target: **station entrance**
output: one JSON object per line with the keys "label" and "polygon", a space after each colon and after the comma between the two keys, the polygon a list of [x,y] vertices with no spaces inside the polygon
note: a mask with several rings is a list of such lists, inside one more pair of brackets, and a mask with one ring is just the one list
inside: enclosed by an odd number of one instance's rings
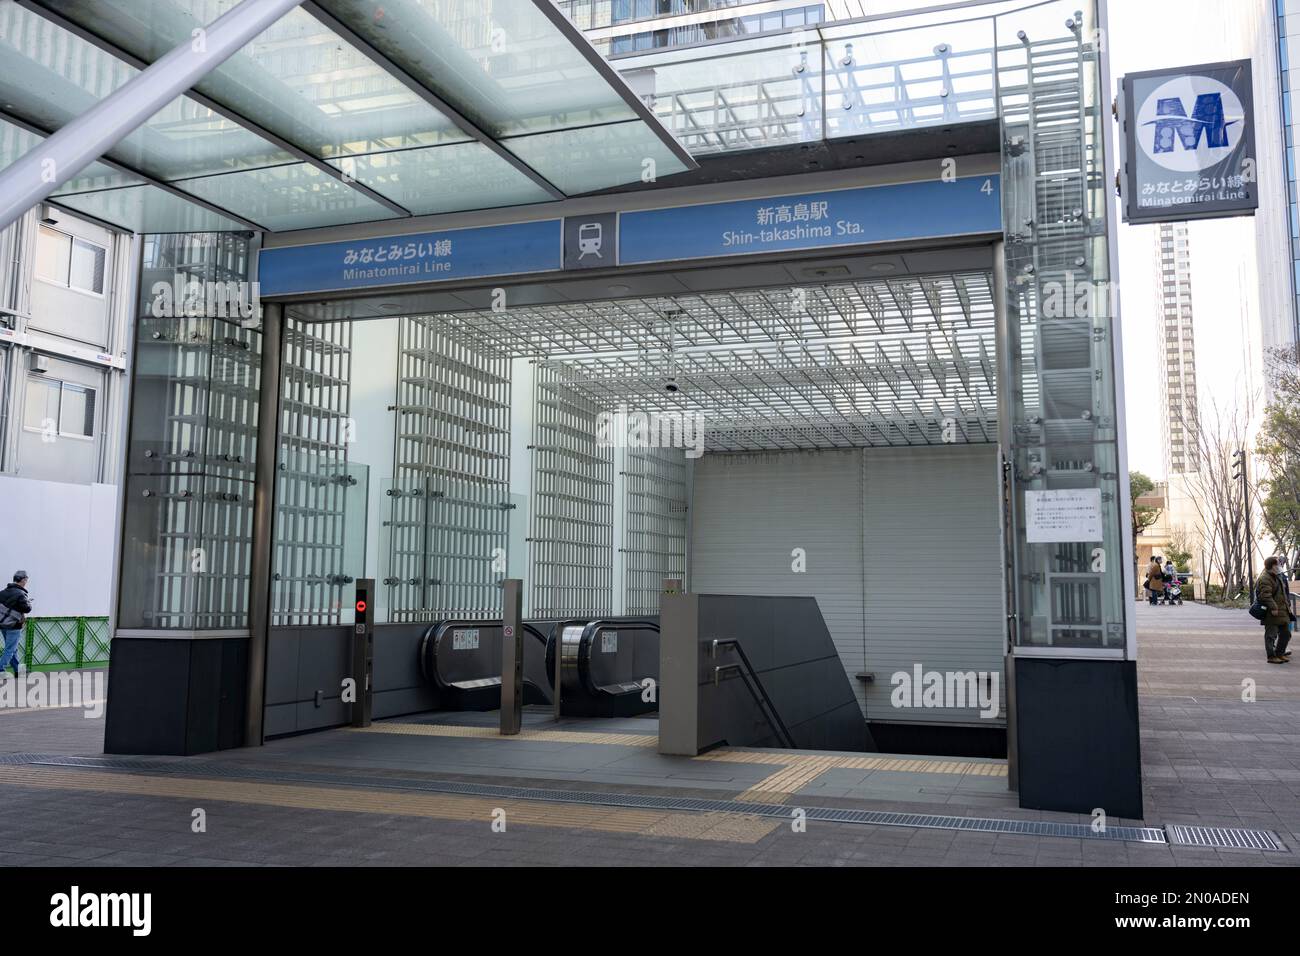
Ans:
{"label": "station entrance", "polygon": [[[409,297],[439,310],[404,314],[413,304],[396,294],[285,304],[265,728],[270,737],[344,723],[346,706],[322,660],[346,660],[353,580],[375,580],[376,718],[431,709],[489,709],[499,702],[501,594],[506,577],[523,580],[525,703],[551,706],[556,647],[569,669],[561,695],[564,713],[625,715],[656,712],[658,700],[644,685],[659,678],[659,604],[666,587],[694,593],[814,599],[817,616],[781,639],[794,648],[824,630],[835,668],[784,703],[759,701],[763,724],[745,743],[788,743],[848,700],[871,731],[852,737],[866,747],[1005,756],[1005,588],[999,507],[993,248],[987,241],[865,252],[478,287]],[[924,672],[974,674],[971,699],[921,702],[895,693],[898,672],[913,680],[916,665]],[[737,667],[721,674],[769,694],[760,676]]]}
{"label": "station entrance", "polygon": [[[289,238],[261,251],[220,248],[219,263],[260,265],[261,319],[145,317],[139,323],[118,627],[106,747],[112,752],[203,752],[350,723],[354,582],[372,580],[373,672],[367,679],[375,718],[492,706],[502,698],[503,585],[520,581],[519,698],[531,706],[575,713],[659,714],[660,746],[691,755],[716,744],[991,756],[1034,769],[1032,805],[1071,808],[1112,787],[1116,806],[1137,807],[1136,686],[1122,608],[1109,606],[1123,509],[1112,387],[1114,343],[1101,316],[1051,304],[1102,267],[1101,246],[1067,222],[1049,244],[1010,243],[1002,225],[1027,196],[1019,187],[1004,195],[994,159],[971,155],[951,181],[925,163],[809,177],[803,194],[784,182],[683,189],[566,203],[565,207],[442,220],[434,232],[387,235],[375,226]],[[187,690],[174,705],[205,714],[176,730],[147,714],[113,709],[124,682],[157,671],[165,649]],[[173,273],[194,251],[162,237],[148,250],[141,288]],[[249,675],[237,693],[213,692],[211,673]],[[586,263],[596,222],[609,265]],[[555,676],[555,661],[572,660],[572,695]]]}

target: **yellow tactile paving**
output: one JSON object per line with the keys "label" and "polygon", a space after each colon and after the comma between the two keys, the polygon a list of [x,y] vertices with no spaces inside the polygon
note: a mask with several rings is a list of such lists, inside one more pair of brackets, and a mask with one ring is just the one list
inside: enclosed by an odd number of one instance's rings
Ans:
{"label": "yellow tactile paving", "polygon": [[744,801],[756,801],[769,800],[775,795],[785,795],[795,793],[822,773],[837,766],[835,757],[812,757],[800,760],[770,775],[740,794],[738,799]]}
{"label": "yellow tactile paving", "polygon": [[423,736],[537,741],[644,747],[656,747],[658,742],[658,735],[629,734],[543,730],[523,728],[518,735],[502,736],[496,728],[442,724],[386,722],[372,725],[366,728],[356,728],[354,732]]}
{"label": "yellow tactile paving", "polygon": [[0,784],[52,789],[178,798],[201,803],[215,801],[306,809],[403,815],[446,820],[479,821],[487,829],[496,809],[504,810],[507,829],[512,825],[557,827],[754,844],[776,828],[779,822],[745,815],[684,813],[494,799],[438,794],[423,794],[240,781],[59,770],[29,767],[0,767]]}
{"label": "yellow tactile paving", "polygon": [[[880,756],[836,756],[738,750],[720,748],[698,756],[695,760],[768,765],[780,768],[740,794],[738,799],[746,801],[772,801],[797,792],[829,769],[851,769],[911,773],[930,773],[986,777],[1007,777],[1006,763],[961,760]],[[361,732],[487,739],[504,739],[631,746],[649,748],[657,746],[658,736],[651,735],[524,729],[515,737],[502,737],[496,728],[445,724],[386,722],[356,731]]]}
{"label": "yellow tactile paving", "polygon": [[700,756],[694,759],[738,763],[777,765],[783,767],[741,793],[737,799],[744,801],[767,801],[795,793],[829,769],[851,769],[993,777],[1005,777],[1008,769],[1004,763],[874,756],[805,755],[786,753],[761,753],[723,748]]}
{"label": "yellow tactile paving", "polygon": [[829,756],[825,757],[781,752],[755,752],[723,748],[699,756],[694,759],[757,764],[792,764],[801,761],[826,759],[832,761],[835,768],[955,774],[982,776],[1007,776],[1006,763],[951,760],[928,758],[900,758],[884,756]]}

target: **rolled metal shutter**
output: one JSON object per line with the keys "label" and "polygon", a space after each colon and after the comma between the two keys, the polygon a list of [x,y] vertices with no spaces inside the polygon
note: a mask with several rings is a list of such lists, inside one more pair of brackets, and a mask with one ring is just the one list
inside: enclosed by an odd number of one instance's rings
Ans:
{"label": "rolled metal shutter", "polygon": [[[1004,725],[1002,586],[996,446],[977,445],[867,450],[865,458],[865,590],[867,670],[875,676],[867,691],[870,719],[955,724]],[[896,708],[891,705],[892,675],[901,672],[912,674],[917,663],[926,671],[998,674],[999,717],[982,719],[977,708]]]}
{"label": "rolled metal shutter", "polygon": [[[864,664],[862,564],[862,474],[860,449],[742,454],[705,454],[695,464],[691,547],[688,560],[690,590],[701,593],[753,595],[814,596],[862,705],[866,703],[863,685],[853,677]],[[797,573],[795,549],[802,549],[806,570]]]}

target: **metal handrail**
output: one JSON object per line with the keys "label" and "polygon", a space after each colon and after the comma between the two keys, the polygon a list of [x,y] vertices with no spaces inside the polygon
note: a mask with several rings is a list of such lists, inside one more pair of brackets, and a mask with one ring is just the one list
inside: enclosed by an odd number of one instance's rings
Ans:
{"label": "metal handrail", "polygon": [[714,639],[711,643],[711,656],[716,660],[720,646],[731,646],[739,654],[742,664],[731,664],[714,666],[714,685],[718,686],[720,673],[729,670],[736,670],[763,712],[765,718],[783,746],[793,749],[798,749],[792,736],[758,678],[757,674],[739,642],[734,639]]}

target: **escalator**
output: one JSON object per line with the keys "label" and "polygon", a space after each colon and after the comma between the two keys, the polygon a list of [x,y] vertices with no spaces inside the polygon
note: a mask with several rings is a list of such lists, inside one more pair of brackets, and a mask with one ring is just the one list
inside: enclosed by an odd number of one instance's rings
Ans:
{"label": "escalator", "polygon": [[[653,685],[659,678],[659,629],[656,623],[642,620],[606,620],[573,619],[556,622],[524,622],[523,704],[551,704],[556,646],[561,648],[561,708],[565,715],[591,717],[633,716],[654,711],[657,706]],[[429,625],[421,640],[419,654],[423,678],[436,692],[441,710],[494,710],[500,706],[503,629],[502,621],[446,620]]]}
{"label": "escalator", "polygon": [[[494,710],[500,707],[503,626],[501,621],[447,620],[432,624],[423,635],[419,650],[421,671],[426,682],[434,687],[444,710]],[[548,704],[552,702],[551,685],[545,670],[548,635],[533,624],[524,623],[524,704]]]}
{"label": "escalator", "polygon": [[645,621],[570,620],[556,623],[547,646],[546,671],[553,676],[556,647],[561,648],[561,713],[575,716],[628,717],[657,710],[657,686],[659,671],[659,625]]}

